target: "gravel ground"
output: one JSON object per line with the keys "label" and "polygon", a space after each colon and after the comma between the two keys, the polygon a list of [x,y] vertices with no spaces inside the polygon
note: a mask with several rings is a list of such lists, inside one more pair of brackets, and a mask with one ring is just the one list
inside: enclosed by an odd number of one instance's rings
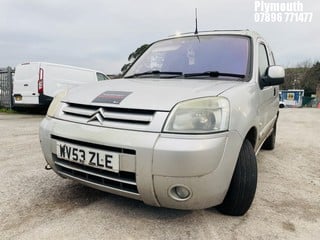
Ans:
{"label": "gravel ground", "polygon": [[222,215],[214,209],[191,211],[182,211],[146,206],[141,202],[98,191],[59,177],[52,171],[44,171],[45,162],[41,152],[38,137],[38,127],[43,115],[0,114],[0,239],[128,239],[305,239],[319,239],[320,231],[320,109],[281,109],[278,130],[276,149],[272,151],[261,151],[257,157],[259,174],[256,196],[251,208],[244,217],[231,217]]}

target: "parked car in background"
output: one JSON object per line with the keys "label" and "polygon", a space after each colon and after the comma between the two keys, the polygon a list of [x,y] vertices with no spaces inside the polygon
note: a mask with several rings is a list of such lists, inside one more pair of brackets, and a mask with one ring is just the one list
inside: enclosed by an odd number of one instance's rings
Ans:
{"label": "parked car in background", "polygon": [[286,106],[285,102],[283,101],[279,101],[279,108],[285,108]]}
{"label": "parked car in background", "polygon": [[14,106],[17,107],[22,106],[27,107],[44,106],[48,106],[56,94],[64,90],[80,85],[109,79],[104,73],[94,70],[59,64],[40,62],[31,62],[17,65],[15,69],[15,74],[13,78],[13,90]]}
{"label": "parked car in background", "polygon": [[112,193],[140,200],[150,205],[179,209],[201,209],[216,206],[222,213],[232,215],[242,215],[246,213],[254,198],[257,182],[257,167],[256,156],[261,148],[270,149],[275,148],[276,129],[279,110],[279,86],[284,80],[284,69],[280,66],[276,66],[270,47],[262,37],[253,31],[218,31],[184,34],[155,42],[139,57],[120,80],[101,82],[88,87],[78,87],[63,92],[56,96],[40,126],[41,147],[48,165],[60,176],[72,179],[88,186]]}

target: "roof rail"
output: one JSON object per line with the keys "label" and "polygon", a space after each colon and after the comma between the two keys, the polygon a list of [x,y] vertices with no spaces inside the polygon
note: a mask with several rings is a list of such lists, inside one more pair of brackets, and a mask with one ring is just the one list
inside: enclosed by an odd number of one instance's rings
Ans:
{"label": "roof rail", "polygon": [[[226,32],[231,31],[229,32],[234,31],[251,31],[248,29],[236,29],[234,30],[230,29],[226,30],[222,29],[218,29],[214,30],[210,30],[202,31],[198,31],[198,33],[203,33],[218,32],[224,32],[224,31]],[[180,35],[184,36],[182,35],[194,34],[194,32],[187,32],[183,33],[179,33],[179,35]],[[178,34],[174,34],[172,35],[167,36],[169,37],[173,37],[177,35]]]}

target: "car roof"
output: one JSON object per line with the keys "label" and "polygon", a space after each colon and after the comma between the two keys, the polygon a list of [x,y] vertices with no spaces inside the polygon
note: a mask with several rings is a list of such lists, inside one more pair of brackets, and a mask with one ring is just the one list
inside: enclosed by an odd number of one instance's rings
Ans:
{"label": "car roof", "polygon": [[219,35],[231,35],[248,36],[256,39],[259,38],[263,39],[262,38],[257,32],[251,30],[245,29],[247,30],[215,30],[203,31],[199,31],[196,35],[194,32],[182,33],[178,33],[170,36],[167,38],[161,40],[177,38],[181,37],[196,36]]}

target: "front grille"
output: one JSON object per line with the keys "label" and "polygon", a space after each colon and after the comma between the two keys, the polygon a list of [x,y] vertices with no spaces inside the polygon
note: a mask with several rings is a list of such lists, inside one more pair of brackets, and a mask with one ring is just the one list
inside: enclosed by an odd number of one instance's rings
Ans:
{"label": "front grille", "polygon": [[111,172],[83,165],[76,163],[70,162],[62,159],[58,159],[56,155],[52,155],[54,160],[58,171],[72,177],[91,182],[99,185],[132,193],[138,194],[138,190],[136,184],[136,177],[135,173],[122,171],[118,173]]}
{"label": "front grille", "polygon": [[70,143],[80,145],[87,147],[95,148],[97,149],[109,151],[120,153],[123,153],[132,155],[136,155],[136,151],[131,149],[122,148],[110,146],[107,146],[99,144],[92,143],[76,140],[62,137],[55,135],[51,135],[51,138],[56,140]]}
{"label": "front grille", "polygon": [[[53,153],[52,156],[58,171],[65,176],[78,179],[99,185],[99,186],[123,191],[132,194],[139,195],[136,182],[136,176],[135,172],[124,171],[120,171],[117,173],[81,164],[76,162],[72,162],[62,159],[58,158],[56,154]],[[80,146],[89,147],[101,150],[116,152],[120,154],[124,154],[128,156],[132,155],[133,161],[136,151],[131,149],[127,149],[85,142],[66,138],[54,135],[50,135],[52,139],[72,144],[76,144]]]}
{"label": "front grille", "polygon": [[67,103],[65,107],[62,110],[65,116],[69,117],[74,120],[78,119],[83,121],[87,123],[98,123],[101,125],[105,125],[109,123],[125,123],[142,125],[146,125],[150,124],[154,116],[155,111],[151,110],[127,109],[122,108],[106,107],[95,106],[79,104],[71,103]]}

